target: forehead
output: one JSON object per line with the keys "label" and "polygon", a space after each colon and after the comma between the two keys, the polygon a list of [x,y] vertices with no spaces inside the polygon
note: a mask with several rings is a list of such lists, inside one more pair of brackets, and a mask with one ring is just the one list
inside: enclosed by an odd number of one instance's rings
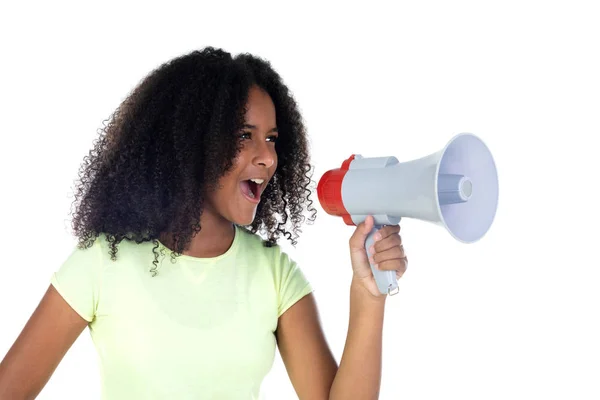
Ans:
{"label": "forehead", "polygon": [[272,123],[275,119],[275,109],[273,101],[267,92],[257,86],[253,86],[249,91],[247,105],[246,119],[249,120],[263,121],[266,123]]}

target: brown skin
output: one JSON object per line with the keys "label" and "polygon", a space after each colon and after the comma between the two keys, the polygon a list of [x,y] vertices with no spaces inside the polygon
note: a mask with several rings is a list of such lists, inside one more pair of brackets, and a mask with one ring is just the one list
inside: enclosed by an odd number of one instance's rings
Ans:
{"label": "brown skin", "polygon": [[[372,217],[358,226],[349,241],[354,278],[350,289],[350,318],[346,343],[339,367],[327,343],[322,329],[314,296],[309,294],[291,307],[279,318],[276,336],[279,350],[291,381],[300,399],[378,399],[380,385],[383,318],[386,298],[377,291],[364,248],[364,242],[373,225]],[[242,137],[244,145],[231,171],[220,180],[218,189],[208,197],[201,219],[202,230],[193,238],[190,247],[184,254],[196,257],[213,257],[224,253],[232,244],[234,233],[233,224],[248,225],[254,218],[257,206],[244,197],[240,188],[240,181],[255,177],[265,178],[265,186],[276,171],[277,161],[274,140],[277,136],[274,104],[268,94],[254,86],[249,93],[246,123],[251,126]],[[33,399],[38,395],[68,350],[88,323],[67,304],[51,285],[23,330],[0,364],[0,399]],[[399,278],[405,271],[407,262],[401,242],[398,225],[381,228],[381,238],[374,245],[374,259],[382,270],[396,270]]]}
{"label": "brown skin", "polygon": [[22,331],[0,364],[0,399],[18,400],[23,399],[34,399],[45,385],[66,353],[81,333],[88,323],[67,304],[51,284]]}

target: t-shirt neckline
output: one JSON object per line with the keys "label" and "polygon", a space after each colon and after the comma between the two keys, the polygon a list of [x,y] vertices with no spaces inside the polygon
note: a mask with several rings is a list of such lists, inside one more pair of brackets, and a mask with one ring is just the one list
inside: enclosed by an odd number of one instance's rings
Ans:
{"label": "t-shirt neckline", "polygon": [[[239,227],[234,223],[234,238],[230,246],[223,254],[213,257],[197,257],[183,254],[176,256],[176,260],[182,260],[191,262],[196,263],[213,263],[221,260],[229,256],[235,252],[238,246],[241,239],[241,232]],[[166,253],[169,257],[174,252],[165,245],[158,239],[157,240],[160,249],[164,249]]]}

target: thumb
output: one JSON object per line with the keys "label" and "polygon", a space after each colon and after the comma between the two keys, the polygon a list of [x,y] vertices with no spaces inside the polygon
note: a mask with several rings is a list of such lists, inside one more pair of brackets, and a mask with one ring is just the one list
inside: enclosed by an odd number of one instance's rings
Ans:
{"label": "thumb", "polygon": [[350,247],[353,249],[364,249],[366,239],[369,234],[373,228],[374,224],[374,219],[370,214],[365,220],[357,226],[353,234],[350,239]]}

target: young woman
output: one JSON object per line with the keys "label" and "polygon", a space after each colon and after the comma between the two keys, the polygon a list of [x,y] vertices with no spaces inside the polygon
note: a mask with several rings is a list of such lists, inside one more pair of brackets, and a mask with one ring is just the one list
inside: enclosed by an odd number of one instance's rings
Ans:
{"label": "young woman", "polygon": [[[292,383],[300,399],[377,399],[381,373],[382,325],[386,298],[377,290],[363,245],[373,225],[372,217],[357,227],[349,242],[353,272],[350,294],[350,319],[345,348],[338,367],[322,332],[312,289],[298,265],[276,243],[282,235],[294,244],[307,210],[313,222],[316,214],[310,199],[309,153],[303,123],[293,97],[267,61],[246,53],[234,57],[222,50],[211,47],[173,59],[156,69],[142,81],[115,112],[80,171],[73,227],[80,241],[55,274],[44,297],[0,365],[0,399],[35,399],[73,342],[87,325],[98,353],[102,377],[102,399],[256,399],[278,347]],[[381,269],[396,270],[399,278],[407,268],[398,225],[381,228],[372,256]]]}

